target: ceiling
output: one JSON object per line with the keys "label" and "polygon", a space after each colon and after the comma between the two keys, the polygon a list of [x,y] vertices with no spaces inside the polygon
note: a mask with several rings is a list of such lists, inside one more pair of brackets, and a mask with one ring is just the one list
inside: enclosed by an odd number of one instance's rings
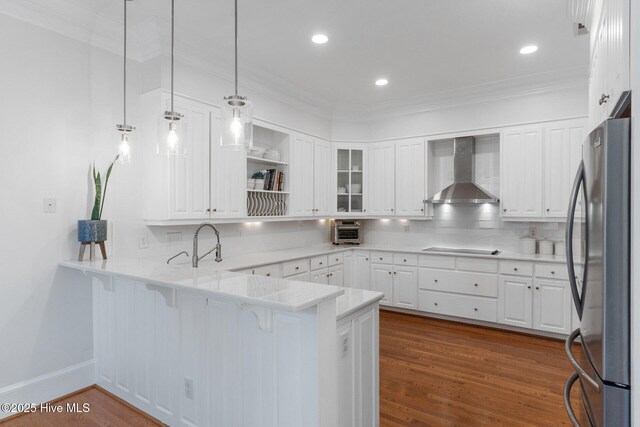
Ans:
{"label": "ceiling", "polygon": [[[589,46],[589,36],[575,37],[565,0],[239,0],[240,74],[276,86],[280,84],[335,109],[345,106],[367,106],[401,101],[406,98],[517,79],[533,75],[553,76],[571,70],[578,70],[586,81]],[[176,0],[176,45],[195,49],[217,66],[231,68],[233,57],[233,0]],[[130,22],[133,27],[154,18],[161,24],[162,38],[167,31],[170,8],[170,0],[134,0],[130,5]],[[122,22],[122,2],[118,0],[82,0],[82,7],[91,7],[96,18]],[[318,31],[327,34],[330,41],[324,45],[314,45],[309,38]],[[530,55],[519,55],[519,49],[526,44],[538,44],[539,51]],[[374,82],[377,77],[387,77],[390,83],[385,87],[375,87]]]}

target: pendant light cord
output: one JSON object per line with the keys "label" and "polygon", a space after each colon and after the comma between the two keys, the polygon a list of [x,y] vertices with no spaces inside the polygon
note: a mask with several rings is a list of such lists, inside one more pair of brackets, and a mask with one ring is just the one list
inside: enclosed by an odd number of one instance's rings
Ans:
{"label": "pendant light cord", "polygon": [[171,89],[171,112],[172,120],[173,122],[174,108],[174,25],[175,17],[174,19],[175,7],[175,0],[171,0],[171,83],[170,81]]}
{"label": "pendant light cord", "polygon": [[237,97],[238,93],[238,0],[235,0],[235,94]]}
{"label": "pendant light cord", "polygon": [[127,113],[127,105],[126,101],[127,93],[127,35],[127,0],[123,0],[124,6],[124,45],[123,52],[124,50],[123,73],[123,116],[124,114],[123,122],[125,130],[126,130],[127,123],[126,119]]}

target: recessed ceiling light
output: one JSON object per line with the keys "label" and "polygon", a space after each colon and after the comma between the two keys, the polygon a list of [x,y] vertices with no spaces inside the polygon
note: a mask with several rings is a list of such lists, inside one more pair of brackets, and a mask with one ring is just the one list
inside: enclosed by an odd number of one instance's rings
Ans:
{"label": "recessed ceiling light", "polygon": [[375,84],[378,86],[384,86],[388,84],[388,80],[384,78],[380,78],[375,81]]}
{"label": "recessed ceiling light", "polygon": [[317,44],[324,44],[328,42],[328,36],[324,34],[316,34],[312,36],[312,42],[316,43]]}
{"label": "recessed ceiling light", "polygon": [[535,45],[529,45],[521,48],[520,51],[521,54],[530,54],[536,52],[538,49],[539,48]]}

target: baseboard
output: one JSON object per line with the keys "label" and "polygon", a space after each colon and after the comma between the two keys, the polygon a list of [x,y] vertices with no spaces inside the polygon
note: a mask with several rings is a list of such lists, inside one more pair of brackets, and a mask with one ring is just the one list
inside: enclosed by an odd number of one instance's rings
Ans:
{"label": "baseboard", "polygon": [[[5,387],[0,388],[0,403],[34,403],[38,404],[51,401],[62,396],[66,395],[95,384],[94,360],[89,360],[84,362]],[[0,411],[0,420],[15,414]]]}

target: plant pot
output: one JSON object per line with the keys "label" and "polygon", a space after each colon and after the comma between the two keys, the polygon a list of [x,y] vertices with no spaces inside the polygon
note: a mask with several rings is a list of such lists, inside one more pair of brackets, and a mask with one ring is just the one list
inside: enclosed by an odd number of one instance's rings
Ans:
{"label": "plant pot", "polygon": [[78,241],[82,243],[98,242],[107,240],[107,220],[78,220]]}

